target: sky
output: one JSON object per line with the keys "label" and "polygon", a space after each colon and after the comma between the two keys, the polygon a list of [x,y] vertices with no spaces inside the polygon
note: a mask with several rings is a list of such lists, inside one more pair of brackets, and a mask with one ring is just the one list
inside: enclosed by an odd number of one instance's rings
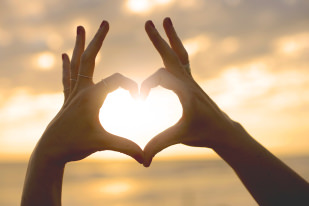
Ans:
{"label": "sky", "polygon": [[[65,52],[72,55],[77,25],[84,25],[88,43],[103,19],[110,22],[110,30],[97,59],[94,81],[98,81],[116,72],[121,73],[140,83],[164,64],[149,40],[144,30],[144,21],[152,19],[159,31],[163,34],[162,20],[169,15],[189,54],[193,76],[209,96],[234,120],[240,122],[253,137],[274,153],[280,155],[309,155],[309,2],[305,0],[182,0],[63,0],[1,0],[0,10],[0,160],[27,159],[48,123],[61,107],[63,100],[61,80],[61,54]],[[159,87],[153,91],[145,103],[133,101],[126,91],[120,89],[109,95],[100,113],[102,124],[107,131],[132,139],[142,147],[156,134],[174,124],[181,116],[181,107],[176,95]],[[160,153],[160,157],[203,158],[215,155],[209,149],[193,148],[179,145],[171,147]],[[101,152],[93,157],[108,158],[125,157],[114,152]]]}

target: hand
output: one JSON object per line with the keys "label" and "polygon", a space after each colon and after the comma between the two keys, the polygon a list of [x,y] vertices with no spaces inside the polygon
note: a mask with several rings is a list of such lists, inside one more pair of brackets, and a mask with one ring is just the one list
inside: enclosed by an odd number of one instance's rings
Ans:
{"label": "hand", "polygon": [[178,96],[183,108],[183,114],[181,118],[176,124],[153,138],[146,146],[144,150],[145,155],[144,166],[148,167],[151,163],[153,157],[159,152],[165,148],[175,144],[181,143],[190,146],[214,148],[231,147],[231,145],[237,143],[235,132],[239,129],[239,124],[231,120],[210,98],[199,86],[194,80],[190,72],[188,55],[172,24],[170,19],[166,18],[163,23],[164,28],[170,43],[171,48],[160,35],[151,21],[146,22],[145,27],[147,33],[150,39],[162,58],[165,68],[162,68],[143,82],[141,88],[141,94],[146,97],[150,91],[150,89],[160,85],[165,88],[174,91]]}
{"label": "hand", "polygon": [[84,52],[85,42],[85,31],[83,27],[79,26],[77,30],[76,42],[71,63],[67,54],[63,54],[63,82],[65,97],[64,105],[56,116],[48,126],[36,147],[35,152],[45,157],[54,162],[61,163],[72,161],[80,160],[97,151],[108,150],[117,151],[128,155],[136,159],[139,163],[143,163],[143,152],[137,144],[127,139],[113,135],[104,130],[99,121],[99,111],[108,93],[113,91],[119,87],[129,90],[132,95],[138,94],[138,85],[133,81],[119,74],[115,74],[105,79],[98,83],[94,84],[92,80],[95,64],[95,58],[101,47],[104,39],[109,29],[108,23],[103,21],[95,36]]}

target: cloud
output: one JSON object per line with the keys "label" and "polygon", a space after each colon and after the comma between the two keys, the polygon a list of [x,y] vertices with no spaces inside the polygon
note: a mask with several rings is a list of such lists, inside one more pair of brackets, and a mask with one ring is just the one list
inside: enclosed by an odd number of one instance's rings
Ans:
{"label": "cloud", "polygon": [[192,38],[188,39],[187,39],[183,41],[184,46],[188,53],[191,59],[192,58],[196,55],[196,54],[204,51],[209,48],[211,43],[211,39],[205,35],[199,35]]}
{"label": "cloud", "polygon": [[309,100],[309,72],[306,70],[285,70],[276,72],[267,69],[267,65],[262,62],[244,64],[242,67],[228,68],[216,78],[206,81],[202,86],[206,92],[210,95],[223,111],[224,111],[233,119],[241,123],[253,137],[275,152],[284,153],[304,154],[308,152],[307,136],[308,132]]}
{"label": "cloud", "polygon": [[272,110],[281,111],[293,107],[297,107],[305,105],[309,105],[309,71],[294,71],[290,70],[275,72],[267,69],[267,65],[262,62],[244,64],[242,67],[227,68],[219,77],[207,81],[203,84],[205,88],[211,88],[210,90],[217,100],[219,104],[228,109],[231,108],[242,108],[247,107],[251,108],[262,107],[268,107]]}
{"label": "cloud", "polygon": [[308,42],[309,36],[309,31],[307,32],[299,33],[291,35],[280,37],[275,41],[274,46],[278,53],[284,54],[288,56],[299,56],[305,53],[306,55],[309,48],[309,40]]}
{"label": "cloud", "polygon": [[1,144],[0,149],[3,152],[30,152],[43,132],[47,125],[56,114],[61,107],[61,104],[63,100],[63,95],[60,93],[35,95],[30,93],[26,89],[20,88],[15,90],[15,92],[7,95],[5,99],[0,99],[0,140]]}
{"label": "cloud", "polygon": [[[12,87],[17,86],[26,86],[35,90],[39,88],[40,81],[26,81],[21,78],[27,76],[30,67],[28,58],[42,52],[51,52],[56,56],[55,63],[48,73],[32,71],[33,76],[43,80],[47,75],[55,80],[58,79],[61,62],[60,56],[62,52],[72,51],[74,43],[76,26],[83,25],[87,28],[87,43],[91,39],[102,19],[110,20],[111,28],[102,49],[102,64],[98,64],[97,75],[101,78],[117,71],[141,78],[145,77],[162,65],[162,61],[155,53],[143,29],[144,22],[148,19],[153,19],[162,34],[162,27],[160,23],[165,16],[171,16],[180,37],[184,40],[191,40],[205,36],[208,40],[196,40],[191,45],[198,43],[199,52],[190,58],[195,73],[201,81],[217,75],[231,64],[239,63],[264,55],[272,54],[274,41],[283,36],[307,32],[304,26],[308,24],[308,18],[306,1],[296,1],[291,4],[278,1],[273,2],[263,1],[256,2],[248,1],[203,1],[199,0],[191,1],[142,1],[151,4],[152,11],[145,16],[136,16],[124,11],[130,1],[86,1],[82,0],[61,2],[48,0],[42,1],[33,0],[29,2],[15,0],[11,1],[5,0],[1,9],[2,15],[0,37],[0,47],[7,49],[0,51],[0,65]],[[49,90],[58,91],[58,81],[43,87]],[[211,39],[211,45],[207,44]],[[104,70],[98,69],[104,66]]]}
{"label": "cloud", "polygon": [[[87,43],[91,40],[102,20],[106,18],[110,23],[110,29],[99,55],[101,60],[97,62],[94,79],[96,81],[116,72],[122,73],[134,79],[142,80],[163,65],[161,58],[149,40],[143,27],[146,20],[152,19],[162,36],[166,39],[161,21],[167,16],[171,17],[177,32],[189,51],[192,70],[194,77],[228,113],[243,121],[259,135],[257,126],[272,130],[272,135],[281,136],[273,128],[285,127],[286,134],[292,134],[293,130],[287,119],[295,120],[293,125],[297,133],[304,134],[304,122],[308,122],[307,114],[308,92],[308,45],[309,5],[306,0],[260,1],[226,0],[212,1],[196,0],[166,1],[162,0],[148,1],[152,3],[146,13],[141,14],[129,12],[127,5],[129,1],[71,0],[66,1],[54,0],[39,1],[3,0],[0,6],[0,60],[1,81],[0,109],[2,117],[10,119],[8,112],[16,107],[16,111],[25,103],[25,111],[34,111],[33,114],[22,115],[10,123],[0,123],[7,133],[1,133],[0,138],[18,138],[19,132],[29,134],[27,138],[41,132],[30,125],[31,121],[35,122],[36,115],[42,114],[43,110],[55,111],[54,108],[40,108],[35,104],[47,93],[52,103],[62,89],[61,82],[61,55],[64,51],[72,55],[77,25],[84,25],[87,33]],[[38,67],[38,57],[43,54],[49,54],[53,60],[44,71]],[[51,113],[46,112],[42,117],[45,124]],[[31,119],[28,125],[23,123],[25,117]],[[272,142],[279,142],[278,138],[272,138],[266,134]],[[271,126],[266,126],[265,119],[271,120]],[[20,88],[26,88],[26,93],[17,92]],[[275,112],[274,116],[266,115]],[[251,112],[255,118],[250,117]]]}

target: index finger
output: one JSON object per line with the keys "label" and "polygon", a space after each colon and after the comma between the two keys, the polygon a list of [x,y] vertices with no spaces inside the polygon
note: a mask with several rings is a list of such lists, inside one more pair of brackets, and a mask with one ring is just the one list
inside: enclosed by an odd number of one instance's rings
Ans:
{"label": "index finger", "polygon": [[168,71],[166,69],[162,68],[158,70],[152,75],[142,82],[140,93],[143,98],[147,97],[151,89],[158,86],[161,86],[167,89],[174,91],[179,98],[180,98],[182,104],[183,97],[184,95],[187,91],[185,86],[183,82],[178,79]]}
{"label": "index finger", "polygon": [[[79,69],[78,84],[83,84],[83,82],[85,82],[89,83],[89,78],[93,78],[93,74],[95,65],[95,59],[102,45],[107,33],[109,29],[109,25],[107,21],[103,21],[100,26],[96,34],[82,55],[81,60],[80,68]],[[84,77],[88,77],[88,78],[84,78]]]}
{"label": "index finger", "polygon": [[176,127],[176,125],[173,126],[167,129],[150,140],[147,144],[144,149],[144,163],[143,163],[145,167],[149,167],[151,163],[154,156],[161,151],[166,148],[172,145],[174,145],[180,143],[180,139],[179,135],[177,131],[179,131]]}
{"label": "index finger", "polygon": [[175,74],[183,73],[184,72],[178,68],[182,68],[182,65],[176,54],[170,47],[167,43],[160,35],[156,29],[152,21],[147,21],[145,25],[145,29],[150,39],[155,47],[159,53],[167,70]]}
{"label": "index finger", "polygon": [[144,162],[144,153],[142,149],[135,143],[132,141],[125,138],[108,133],[106,136],[105,134],[103,139],[102,136],[98,136],[99,144],[99,150],[107,150],[116,151],[130,156],[135,159],[135,160],[141,164]]}
{"label": "index finger", "polygon": [[170,44],[172,48],[175,52],[179,58],[182,64],[185,65],[189,64],[189,59],[188,54],[186,50],[176,32],[173,26],[172,22],[170,18],[165,18],[163,24],[166,34],[169,40]]}
{"label": "index finger", "polygon": [[124,76],[119,73],[116,73],[102,80],[96,84],[95,83],[94,90],[95,90],[94,95],[97,97],[99,97],[99,99],[104,100],[104,99],[108,93],[112,92],[120,87],[129,91],[132,96],[133,97],[137,97],[138,93],[138,84],[134,81]]}

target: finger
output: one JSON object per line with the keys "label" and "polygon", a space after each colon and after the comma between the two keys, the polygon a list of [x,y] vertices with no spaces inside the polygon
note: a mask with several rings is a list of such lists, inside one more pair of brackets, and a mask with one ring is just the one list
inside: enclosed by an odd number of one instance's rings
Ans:
{"label": "finger", "polygon": [[183,95],[186,91],[186,87],[185,87],[183,82],[170,73],[170,72],[163,68],[161,68],[156,72],[145,80],[143,82],[141,86],[141,97],[145,99],[148,95],[151,89],[158,86],[161,86],[165,88],[173,91],[177,94],[181,101]]}
{"label": "finger", "polygon": [[69,58],[67,54],[62,54],[62,80],[64,96],[64,102],[66,102],[69,96],[70,92],[70,62]]}
{"label": "finger", "polygon": [[185,72],[182,70],[178,69],[182,67],[181,63],[176,54],[170,47],[166,42],[160,35],[156,29],[152,21],[147,21],[145,25],[145,29],[150,39],[155,47],[159,53],[167,70],[177,75],[178,75]]}
{"label": "finger", "polygon": [[78,26],[77,29],[77,33],[75,45],[71,61],[71,92],[73,89],[77,81],[78,69],[79,69],[81,56],[83,54],[85,45],[85,30],[82,26]]}
{"label": "finger", "polygon": [[136,98],[138,95],[138,84],[134,81],[118,73],[116,73],[104,79],[95,85],[95,95],[101,97],[99,98],[104,98],[108,93],[112,92],[120,87],[129,91],[132,96],[132,97]]}
{"label": "finger", "polygon": [[110,150],[119,152],[130,156],[135,159],[135,160],[141,164],[143,164],[144,160],[144,153],[142,149],[135,143],[132,141],[125,138],[121,137],[111,134],[108,133],[108,135],[103,135],[105,136],[103,140],[102,135],[100,138],[101,150]]}
{"label": "finger", "polygon": [[103,41],[109,29],[109,25],[107,21],[103,21],[100,26],[96,34],[82,55],[81,60],[81,64],[79,69],[78,84],[79,87],[83,87],[83,85],[86,85],[90,83],[88,82],[92,82],[92,80],[95,64],[95,59],[103,43]]}
{"label": "finger", "polygon": [[173,26],[172,22],[170,18],[165,18],[163,22],[163,25],[167,36],[169,40],[171,46],[174,51],[177,55],[183,65],[185,65],[189,64],[189,59],[188,54],[186,50],[176,32]]}
{"label": "finger", "polygon": [[180,139],[178,134],[176,126],[173,126],[169,128],[156,136],[150,140],[147,144],[144,149],[144,163],[143,163],[145,167],[149,167],[151,163],[154,156],[161,151],[166,148],[172,145],[174,145],[180,143]]}

